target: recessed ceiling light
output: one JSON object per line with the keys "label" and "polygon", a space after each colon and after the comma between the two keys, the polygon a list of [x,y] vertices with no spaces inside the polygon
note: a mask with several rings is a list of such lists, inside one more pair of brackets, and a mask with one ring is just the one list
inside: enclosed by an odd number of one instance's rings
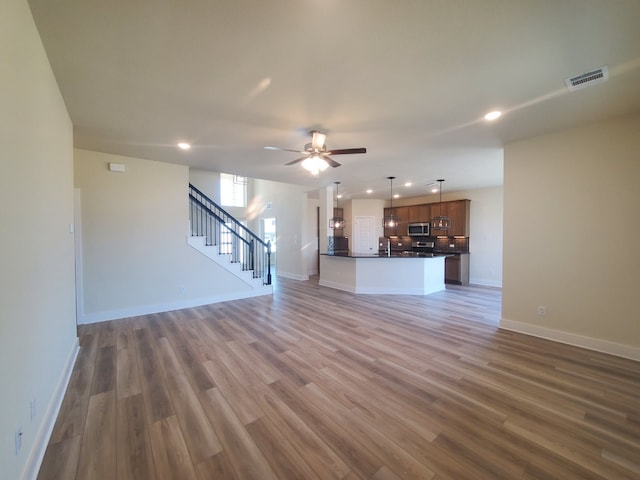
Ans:
{"label": "recessed ceiling light", "polygon": [[490,121],[494,120],[498,118],[502,115],[502,112],[498,111],[491,111],[484,116],[485,119]]}
{"label": "recessed ceiling light", "polygon": [[393,198],[399,198],[400,195],[399,194],[395,194],[394,193]]}
{"label": "recessed ceiling light", "polygon": [[188,143],[184,142],[181,142],[177,144],[178,147],[183,150],[189,150],[191,147],[192,146]]}
{"label": "recessed ceiling light", "polygon": [[372,189],[367,189],[366,192],[367,194],[371,194],[373,191]]}
{"label": "recessed ceiling light", "polygon": [[412,184],[411,182],[407,182],[403,185],[406,187],[410,187]]}
{"label": "recessed ceiling light", "polygon": [[439,189],[438,191],[438,188],[432,188],[431,191],[433,193],[438,193]]}

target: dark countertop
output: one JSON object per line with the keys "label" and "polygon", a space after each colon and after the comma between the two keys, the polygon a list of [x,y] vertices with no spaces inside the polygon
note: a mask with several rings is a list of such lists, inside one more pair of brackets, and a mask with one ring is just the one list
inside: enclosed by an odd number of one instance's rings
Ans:
{"label": "dark countertop", "polygon": [[450,253],[426,253],[404,252],[392,252],[391,255],[381,254],[376,253],[372,254],[348,252],[349,253],[322,253],[321,255],[336,257],[355,258],[425,258],[444,257],[454,255]]}

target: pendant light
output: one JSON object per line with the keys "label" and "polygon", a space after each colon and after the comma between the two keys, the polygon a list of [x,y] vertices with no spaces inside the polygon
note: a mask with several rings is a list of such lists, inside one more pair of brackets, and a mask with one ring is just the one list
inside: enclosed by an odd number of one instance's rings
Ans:
{"label": "pendant light", "polygon": [[394,212],[392,204],[393,196],[393,180],[397,177],[391,176],[387,177],[390,181],[390,215],[383,217],[383,228],[398,228],[399,217],[393,213]]}
{"label": "pendant light", "polygon": [[[329,219],[329,229],[340,229],[344,228],[344,218],[338,214],[335,210],[333,217]],[[341,182],[337,181],[333,183],[337,184],[336,185],[336,210],[338,210],[338,201],[339,197],[338,190]]]}
{"label": "pendant light", "polygon": [[444,230],[448,230],[451,226],[451,219],[447,216],[442,216],[442,182],[446,181],[443,179],[438,179],[439,185],[439,192],[440,196],[439,207],[439,215],[434,217],[431,222],[431,229]]}

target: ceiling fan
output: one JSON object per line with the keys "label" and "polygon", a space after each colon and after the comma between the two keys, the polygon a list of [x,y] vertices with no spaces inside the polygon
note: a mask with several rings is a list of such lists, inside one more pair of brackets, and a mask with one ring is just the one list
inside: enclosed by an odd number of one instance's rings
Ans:
{"label": "ceiling fan", "polygon": [[302,161],[302,166],[309,171],[316,177],[320,171],[324,171],[329,166],[336,168],[342,165],[328,156],[331,155],[356,154],[366,153],[366,148],[360,148],[338,149],[328,150],[325,144],[326,135],[317,131],[312,131],[312,141],[306,144],[303,150],[296,150],[267,146],[263,147],[268,150],[288,151],[303,154],[303,156],[285,164],[288,165],[293,165]]}

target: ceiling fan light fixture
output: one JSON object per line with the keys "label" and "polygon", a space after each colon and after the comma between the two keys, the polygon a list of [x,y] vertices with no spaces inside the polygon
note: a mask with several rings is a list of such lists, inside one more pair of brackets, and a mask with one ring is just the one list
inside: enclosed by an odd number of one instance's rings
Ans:
{"label": "ceiling fan light fixture", "polygon": [[324,159],[317,155],[312,155],[302,161],[302,167],[308,171],[314,176],[318,176],[320,172],[321,172],[327,169],[329,165]]}
{"label": "ceiling fan light fixture", "polygon": [[325,147],[326,134],[323,134],[319,132],[315,131],[313,132],[312,133],[312,137],[311,148],[319,151],[324,149]]}

